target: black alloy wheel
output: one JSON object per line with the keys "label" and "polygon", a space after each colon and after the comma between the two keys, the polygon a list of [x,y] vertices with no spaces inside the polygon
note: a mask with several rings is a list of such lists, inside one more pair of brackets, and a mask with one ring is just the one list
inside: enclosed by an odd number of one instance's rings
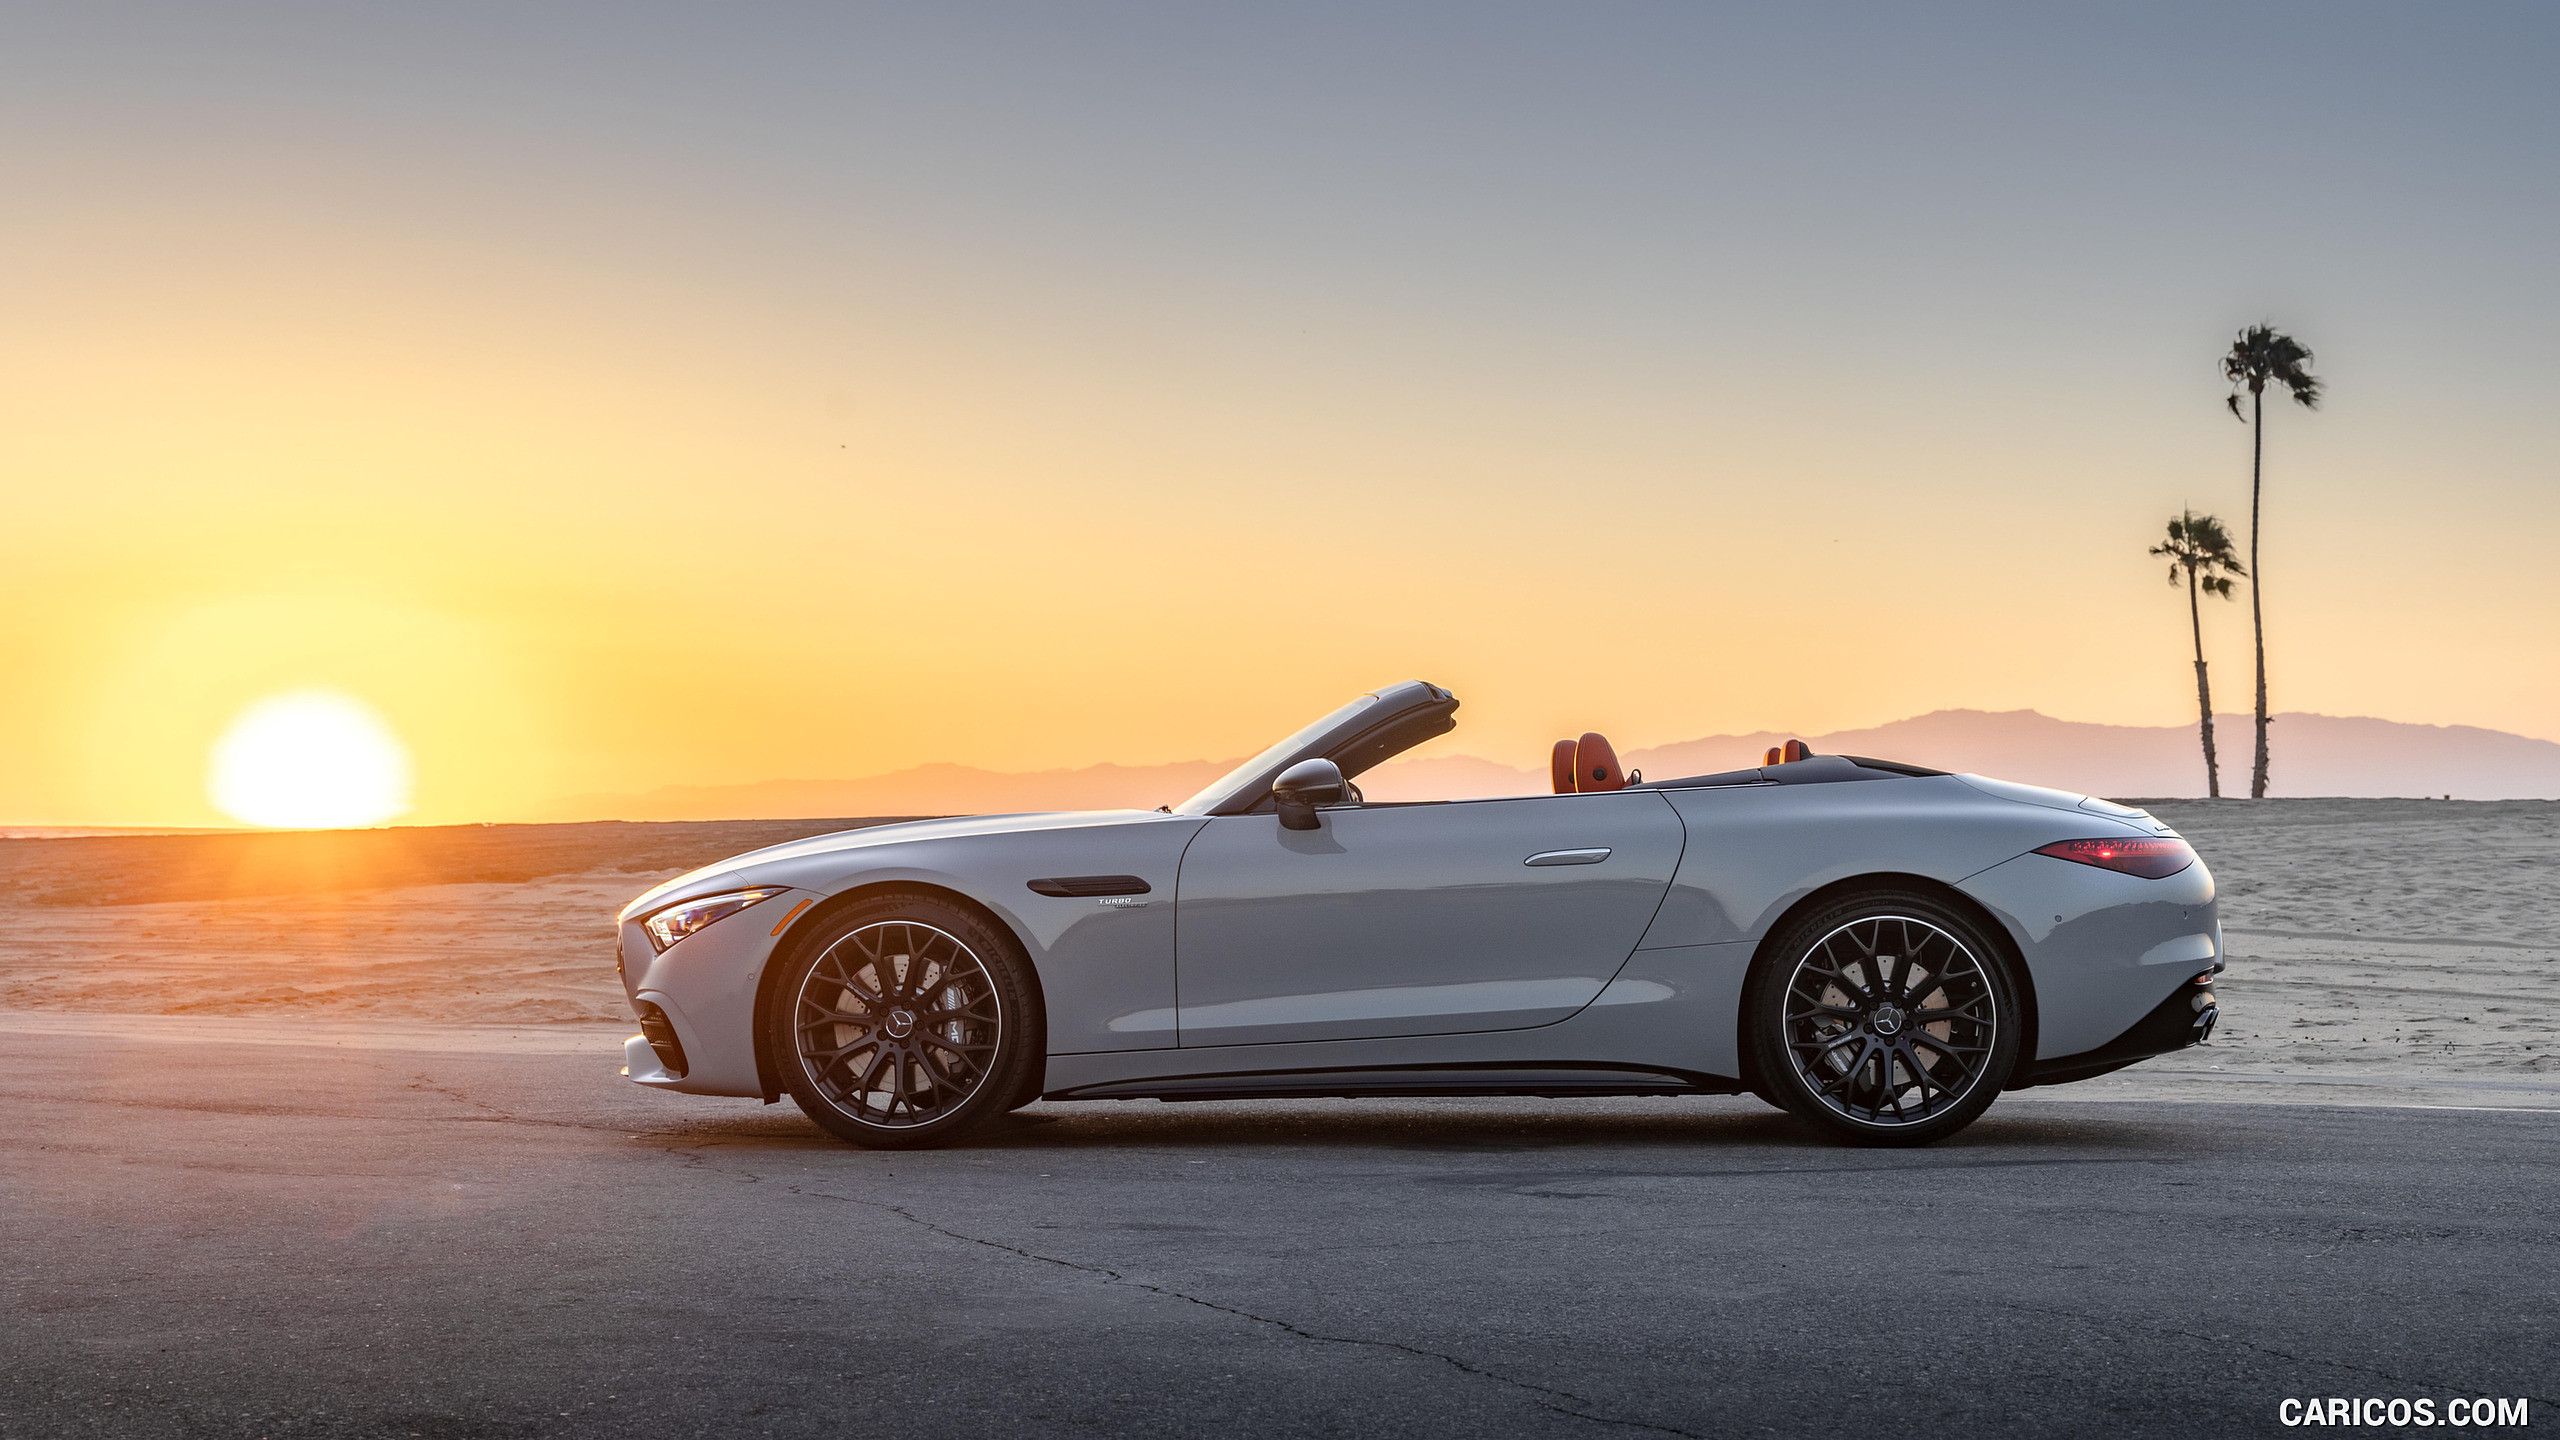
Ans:
{"label": "black alloy wheel", "polygon": [[856,905],[795,946],[767,1015],[768,1039],[788,1092],[806,1114],[840,1138],[873,1148],[914,1148],[938,1143],[985,1119],[1006,1112],[1040,1072],[1038,999],[1017,943],[982,918],[951,903],[925,896],[893,895]]}
{"label": "black alloy wheel", "polygon": [[1876,891],[1833,903],[1790,924],[1754,975],[1746,1005],[1746,1039],[1769,1097],[1800,1119],[1837,1138],[1868,1145],[1917,1145],[1945,1138],[1976,1119],[2006,1086],[2017,1057],[2022,1019],[2004,950],[1978,921],[1932,896]]}

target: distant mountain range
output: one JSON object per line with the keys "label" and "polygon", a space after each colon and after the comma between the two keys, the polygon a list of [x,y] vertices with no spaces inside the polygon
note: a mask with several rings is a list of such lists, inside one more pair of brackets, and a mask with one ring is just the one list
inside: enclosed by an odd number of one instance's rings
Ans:
{"label": "distant mountain range", "polygon": [[[1622,761],[1656,780],[1756,766],[1767,748],[1800,737],[1819,753],[1870,756],[2114,797],[2187,797],[2205,792],[2196,728],[2116,726],[2059,720],[2031,711],[1944,710],[1867,729],[1797,737],[1778,732],[1717,736],[1625,752]],[[1154,807],[1179,802],[1239,762],[1230,760],[1007,773],[944,762],[848,780],[779,780],[732,786],[675,786],[637,794],[575,796],[542,808],[541,819],[702,820]],[[2451,796],[2458,799],[2560,798],[2560,744],[2476,727],[2416,725],[2366,718],[2290,713],[2274,717],[2272,793],[2276,796]],[[1380,800],[1455,799],[1547,792],[1547,774],[1469,755],[1390,762],[1360,779],[1365,794]],[[2225,794],[2247,794],[2250,716],[2218,717]]]}

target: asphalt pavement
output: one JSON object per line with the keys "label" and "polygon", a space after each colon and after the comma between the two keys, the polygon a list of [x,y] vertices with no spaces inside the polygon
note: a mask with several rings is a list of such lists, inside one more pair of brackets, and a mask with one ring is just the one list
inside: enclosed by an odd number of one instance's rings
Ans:
{"label": "asphalt pavement", "polygon": [[616,1078],[608,1051],[405,1048],[0,1032],[0,1434],[133,1436],[2194,1435],[2277,1433],[2285,1397],[2526,1398],[2535,1425],[2560,1424],[2560,1113],[2483,1109],[2005,1100],[1958,1139],[1920,1152],[1838,1148],[1747,1099],[1039,1105],[961,1148],[895,1155],[844,1148],[784,1106],[644,1094]]}

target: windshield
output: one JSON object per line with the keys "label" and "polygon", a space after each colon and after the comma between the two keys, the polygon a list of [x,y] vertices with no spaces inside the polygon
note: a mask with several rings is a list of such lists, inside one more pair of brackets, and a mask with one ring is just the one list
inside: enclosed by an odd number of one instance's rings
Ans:
{"label": "windshield", "polygon": [[1229,794],[1298,751],[1310,745],[1382,700],[1379,693],[1366,694],[1307,726],[1253,757],[1173,808],[1173,813],[1188,815],[1207,814]]}

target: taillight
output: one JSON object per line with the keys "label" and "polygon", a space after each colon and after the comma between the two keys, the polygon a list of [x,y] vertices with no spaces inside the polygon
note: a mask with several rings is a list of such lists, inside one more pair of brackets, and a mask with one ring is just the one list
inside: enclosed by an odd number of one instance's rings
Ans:
{"label": "taillight", "polygon": [[2175,838],[2070,839],[2041,847],[2034,853],[2147,878],[2163,878],[2180,872],[2197,861],[2195,853],[2185,840]]}

